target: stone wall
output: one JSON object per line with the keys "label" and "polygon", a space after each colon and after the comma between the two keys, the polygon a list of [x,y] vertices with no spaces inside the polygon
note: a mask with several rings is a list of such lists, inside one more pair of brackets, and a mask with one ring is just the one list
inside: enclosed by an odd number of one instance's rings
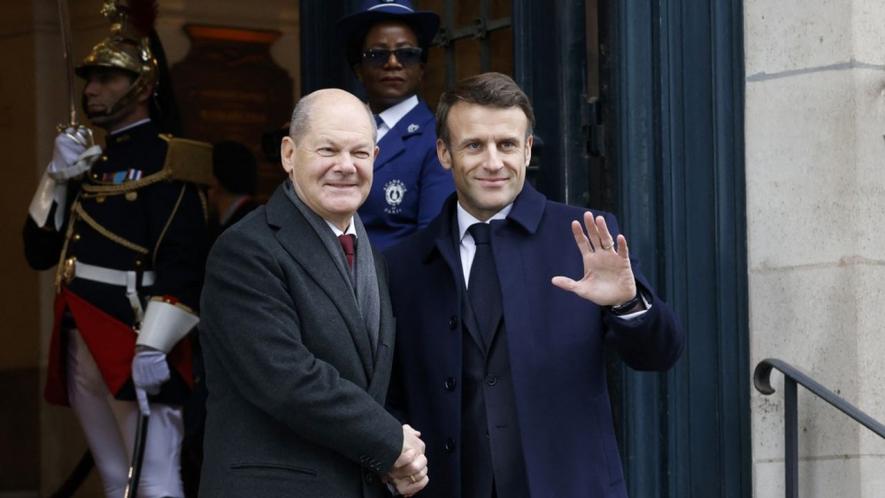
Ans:
{"label": "stone wall", "polygon": [[[879,420],[885,420],[885,400],[882,389],[885,378],[885,230],[882,223],[885,204],[885,3],[875,0],[831,2],[822,0],[744,1],[745,26],[747,211],[751,353],[752,366],[765,357],[776,357],[792,363]],[[885,497],[885,443],[800,387],[799,408],[800,495],[806,497]],[[754,390],[751,398],[752,418],[754,497],[783,497],[783,396],[781,376],[775,373],[777,394],[766,398]]]}

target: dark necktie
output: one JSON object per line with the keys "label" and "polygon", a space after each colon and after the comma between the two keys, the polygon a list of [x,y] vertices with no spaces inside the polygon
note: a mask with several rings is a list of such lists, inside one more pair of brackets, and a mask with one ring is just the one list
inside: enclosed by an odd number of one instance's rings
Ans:
{"label": "dark necktie", "polygon": [[469,276],[468,287],[468,297],[479,327],[479,331],[487,347],[489,347],[502,314],[502,301],[500,284],[495,266],[494,257],[490,243],[490,225],[486,223],[477,223],[467,228],[474,240],[476,249]]}
{"label": "dark necktie", "polygon": [[376,124],[376,125],[379,129],[385,123],[381,116],[379,114],[375,114],[374,116]]}
{"label": "dark necktie", "polygon": [[356,237],[352,234],[341,234],[338,238],[343,250],[348,264],[350,269],[353,269],[353,265],[355,256],[355,241]]}

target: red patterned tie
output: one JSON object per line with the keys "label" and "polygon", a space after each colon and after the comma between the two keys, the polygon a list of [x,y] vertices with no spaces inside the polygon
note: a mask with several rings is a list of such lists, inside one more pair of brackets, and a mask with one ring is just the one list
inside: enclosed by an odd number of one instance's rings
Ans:
{"label": "red patterned tie", "polygon": [[348,264],[351,269],[353,268],[354,259],[355,255],[355,241],[356,237],[352,234],[341,234],[338,238],[343,250],[347,260]]}

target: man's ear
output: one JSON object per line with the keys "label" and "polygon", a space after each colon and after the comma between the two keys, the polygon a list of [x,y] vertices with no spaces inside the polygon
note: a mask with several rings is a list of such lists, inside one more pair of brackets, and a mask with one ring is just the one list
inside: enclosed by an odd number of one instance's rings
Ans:
{"label": "man's ear", "polygon": [[534,137],[532,133],[526,138],[525,157],[525,166],[527,167],[530,162],[532,153],[533,139]]}
{"label": "man's ear", "polygon": [[294,169],[295,165],[295,154],[297,147],[293,139],[289,136],[282,137],[280,148],[280,153],[282,166],[285,172],[290,175]]}
{"label": "man's ear", "polygon": [[155,85],[145,88],[137,95],[137,102],[141,103],[148,102],[155,89]]}
{"label": "man's ear", "polygon": [[445,143],[442,138],[438,138],[436,142],[437,155],[439,160],[441,164],[445,169],[450,170],[451,168],[451,154],[448,147]]}

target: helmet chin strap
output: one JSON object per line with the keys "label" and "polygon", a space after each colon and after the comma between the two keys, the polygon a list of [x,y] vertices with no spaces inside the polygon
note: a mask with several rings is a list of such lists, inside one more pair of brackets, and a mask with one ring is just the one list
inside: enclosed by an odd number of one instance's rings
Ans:
{"label": "helmet chin strap", "polygon": [[143,78],[139,76],[131,83],[127,92],[118,99],[112,105],[108,106],[106,111],[102,113],[91,113],[88,111],[87,100],[85,94],[82,97],[82,107],[91,121],[97,118],[108,118],[113,116],[129,106],[137,100],[139,93],[144,89]]}

